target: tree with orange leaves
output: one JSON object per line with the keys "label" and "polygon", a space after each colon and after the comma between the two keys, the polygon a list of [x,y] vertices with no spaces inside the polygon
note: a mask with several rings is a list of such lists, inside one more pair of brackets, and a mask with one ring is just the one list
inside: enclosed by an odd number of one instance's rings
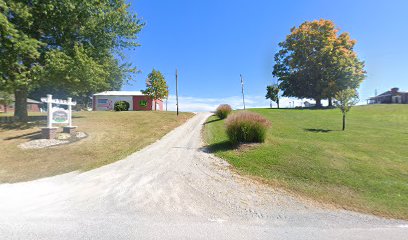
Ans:
{"label": "tree with orange leaves", "polygon": [[331,99],[335,97],[336,93],[345,89],[357,89],[366,76],[366,72],[364,69],[364,62],[359,60],[357,54],[353,51],[356,41],[351,39],[349,34],[346,32],[339,34],[339,30],[331,20],[316,20],[311,22],[306,21],[298,27],[292,28],[290,33],[283,42],[279,43],[280,50],[275,56],[275,62],[273,74],[279,81],[279,87],[283,92],[283,96],[303,98],[311,98],[316,100],[316,106],[321,107],[321,99],[329,99],[329,105],[331,105]]}

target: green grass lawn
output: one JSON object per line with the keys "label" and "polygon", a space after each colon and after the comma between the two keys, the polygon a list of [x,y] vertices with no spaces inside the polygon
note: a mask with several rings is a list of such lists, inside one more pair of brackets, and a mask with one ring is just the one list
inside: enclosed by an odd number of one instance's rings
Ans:
{"label": "green grass lawn", "polygon": [[117,161],[146,146],[153,143],[170,131],[194,115],[190,113],[182,113],[177,117],[175,112],[132,112],[73,112],[73,123],[78,127],[78,131],[87,133],[88,137],[75,143],[42,149],[22,150],[17,145],[41,137],[40,127],[46,126],[46,122],[36,122],[24,124],[14,123],[0,124],[0,183],[9,183],[30,180],[78,170],[84,171]]}
{"label": "green grass lawn", "polygon": [[[45,112],[28,112],[28,116],[30,117],[31,116],[45,116],[48,114]],[[6,112],[0,112],[0,118],[3,117],[10,117],[14,116],[14,111],[7,111],[9,112],[4,113]]]}
{"label": "green grass lawn", "polygon": [[371,213],[379,215],[404,219],[408,219],[408,105],[373,105],[354,107],[348,115],[346,131],[341,131],[341,112],[336,109],[329,110],[255,109],[249,110],[261,114],[272,122],[272,127],[268,130],[266,142],[254,148],[248,148],[240,150],[233,149],[230,145],[225,134],[224,121],[214,116],[208,120],[205,129],[205,138],[210,148],[219,156],[227,160],[241,172],[245,174],[255,176],[296,193],[319,201],[333,204],[348,209]]}

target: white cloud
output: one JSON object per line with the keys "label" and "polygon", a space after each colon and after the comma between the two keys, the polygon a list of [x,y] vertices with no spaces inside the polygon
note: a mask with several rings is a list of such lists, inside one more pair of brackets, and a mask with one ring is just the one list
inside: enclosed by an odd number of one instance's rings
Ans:
{"label": "white cloud", "polygon": [[[225,98],[200,98],[183,96],[179,96],[179,110],[186,112],[195,112],[214,111],[218,105],[223,104],[227,104],[231,105],[233,109],[243,109],[243,104],[241,96],[233,96]],[[246,108],[266,108],[270,107],[270,101],[263,96],[245,96],[245,102]],[[280,107],[284,108],[298,106],[303,106],[303,102],[306,100],[314,104],[314,100],[288,98],[283,96],[280,100]],[[169,111],[176,111],[176,98],[174,95],[170,95],[167,103]],[[322,101],[323,105],[327,104],[327,101]],[[276,107],[276,103],[273,103],[273,107]]]}

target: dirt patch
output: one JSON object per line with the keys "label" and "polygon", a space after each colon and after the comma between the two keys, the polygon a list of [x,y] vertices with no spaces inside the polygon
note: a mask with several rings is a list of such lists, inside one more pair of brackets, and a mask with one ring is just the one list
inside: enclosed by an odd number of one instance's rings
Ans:
{"label": "dirt patch", "polygon": [[242,143],[240,144],[239,144],[235,151],[240,152],[238,153],[242,152],[245,152],[255,149],[263,144],[259,143]]}
{"label": "dirt patch", "polygon": [[27,150],[28,149],[40,149],[50,147],[55,147],[59,145],[66,144],[68,144],[76,142],[88,136],[86,133],[82,132],[78,132],[74,135],[72,135],[65,133],[58,133],[56,139],[37,139],[22,143],[18,145],[19,148]]}

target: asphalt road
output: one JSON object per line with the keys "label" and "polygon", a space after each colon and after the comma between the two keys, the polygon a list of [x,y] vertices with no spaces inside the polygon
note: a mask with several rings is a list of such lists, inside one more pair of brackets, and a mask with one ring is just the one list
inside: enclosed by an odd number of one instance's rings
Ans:
{"label": "asphalt road", "polygon": [[183,125],[176,129],[154,144],[120,161],[97,169],[82,173],[77,172],[21,183],[0,185],[0,239],[174,239],[388,239],[408,239],[408,222],[395,220],[390,220],[320,205],[300,199],[281,190],[272,188],[238,175],[231,170],[226,162],[206,152],[201,141],[201,128],[209,113],[200,113]]}

